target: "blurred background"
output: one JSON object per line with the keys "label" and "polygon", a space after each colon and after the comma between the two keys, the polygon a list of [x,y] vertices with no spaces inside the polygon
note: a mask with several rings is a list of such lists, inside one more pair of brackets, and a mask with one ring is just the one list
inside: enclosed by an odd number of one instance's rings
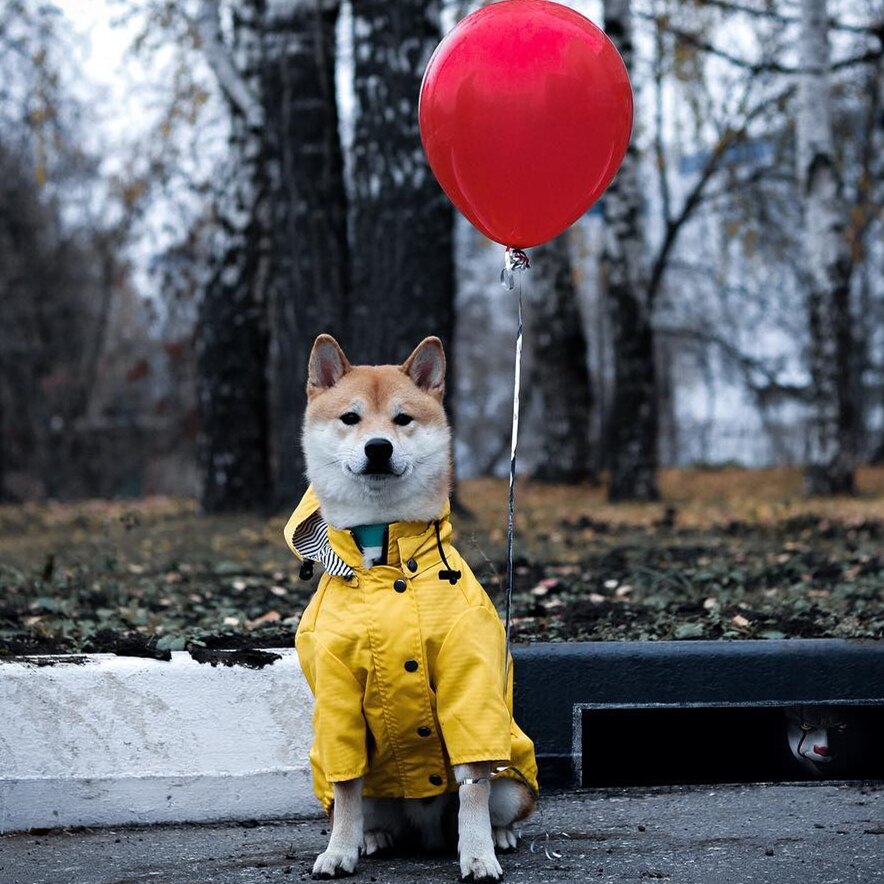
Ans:
{"label": "blurred background", "polygon": [[[440,37],[478,4],[445,0],[4,0],[0,10],[0,654],[47,650],[114,650],[160,654],[188,646],[287,645],[314,583],[301,584],[280,532],[305,483],[299,440],[308,353],[318,332],[335,333],[353,362],[399,362],[428,333],[442,336],[450,358],[449,409],[455,424],[459,546],[496,602],[501,601],[516,302],[498,283],[504,253],[456,215],[427,168],[417,126],[418,91],[425,66]],[[569,4],[606,28],[630,70],[637,101],[635,134],[623,168],[600,203],[558,240],[531,250],[532,269],[525,273],[526,320],[514,634],[519,639],[630,639],[884,637],[884,238],[882,234],[884,1],[871,0],[609,0]]]}
{"label": "blurred background", "polygon": [[[429,173],[419,142],[416,109],[422,71],[439,38],[478,3],[416,0],[81,0],[6,0],[0,16],[0,496],[11,501],[170,494],[199,497],[204,511],[286,508],[304,487],[299,435],[307,354],[317,332],[334,332],[354,361],[400,361],[425,334],[440,334],[450,354],[458,477],[502,475],[507,466],[516,304],[498,282],[503,250],[458,218]],[[801,465],[808,490],[823,494],[855,490],[857,465],[884,462],[884,315],[882,191],[884,4],[879,0],[804,0],[812,16],[796,0],[613,0],[569,4],[605,26],[629,66],[637,100],[635,136],[615,195],[629,207],[629,224],[606,224],[610,195],[560,239],[534,250],[524,289],[528,298],[521,472],[548,481],[606,480],[611,499],[655,499],[660,467],[700,465]]]}

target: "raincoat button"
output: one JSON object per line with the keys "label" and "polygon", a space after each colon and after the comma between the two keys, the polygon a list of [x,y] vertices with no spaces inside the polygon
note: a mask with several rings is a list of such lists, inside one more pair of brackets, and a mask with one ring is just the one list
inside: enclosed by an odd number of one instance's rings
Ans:
{"label": "raincoat button", "polygon": [[430,728],[426,726],[419,726],[417,730],[418,735],[422,737],[426,737],[430,736],[432,732]]}
{"label": "raincoat button", "polygon": [[438,786],[442,785],[443,782],[442,777],[436,774],[432,774],[434,775],[430,775],[429,780],[433,785]]}
{"label": "raincoat button", "polygon": [[416,660],[410,659],[405,662],[404,666],[405,670],[409,672],[413,672],[417,671],[419,665]]}
{"label": "raincoat button", "polygon": [[394,590],[399,593],[404,593],[407,587],[406,581],[400,578],[394,581],[393,586]]}
{"label": "raincoat button", "polygon": [[407,561],[406,565],[410,572],[416,572],[418,565],[416,561],[412,558]]}

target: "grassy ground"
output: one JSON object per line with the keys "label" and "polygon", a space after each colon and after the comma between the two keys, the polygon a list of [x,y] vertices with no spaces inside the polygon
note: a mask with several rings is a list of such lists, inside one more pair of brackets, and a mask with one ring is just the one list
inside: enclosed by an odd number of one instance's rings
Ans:
{"label": "grassy ground", "polygon": [[[884,637],[884,468],[861,470],[857,497],[829,500],[804,498],[799,470],[671,470],[660,477],[664,501],[653,505],[608,505],[602,488],[519,483],[514,635],[518,641],[810,637]],[[112,651],[164,654],[193,642],[215,647],[288,645],[315,583],[302,583],[280,533],[285,519],[250,516],[198,517],[194,501],[167,499],[0,508],[0,654],[58,651]],[[503,602],[506,485],[497,479],[462,482],[457,493],[467,512],[456,515],[457,544],[497,603]]]}

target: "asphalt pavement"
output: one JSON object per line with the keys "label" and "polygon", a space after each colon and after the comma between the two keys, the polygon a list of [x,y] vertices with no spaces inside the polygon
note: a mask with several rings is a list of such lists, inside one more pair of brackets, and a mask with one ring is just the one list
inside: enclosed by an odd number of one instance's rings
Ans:
{"label": "asphalt pavement", "polygon": [[[884,783],[869,784],[780,784],[566,792],[543,797],[542,815],[525,827],[519,851],[501,858],[507,882],[624,882],[684,884],[873,884],[884,881]],[[5,884],[224,884],[308,881],[314,857],[325,845],[327,824],[320,820],[284,821],[65,830],[0,836],[0,883]],[[363,858],[353,882],[451,884],[459,878],[455,857]]]}

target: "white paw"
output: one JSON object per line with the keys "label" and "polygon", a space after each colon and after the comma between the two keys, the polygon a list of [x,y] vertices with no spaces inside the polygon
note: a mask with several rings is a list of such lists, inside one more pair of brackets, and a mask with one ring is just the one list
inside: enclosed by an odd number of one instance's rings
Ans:
{"label": "white paw", "polygon": [[329,879],[351,875],[355,870],[358,862],[359,852],[357,847],[338,849],[330,848],[318,856],[313,868],[313,877],[320,879]]}
{"label": "white paw", "polygon": [[461,854],[460,858],[461,876],[461,881],[486,882],[498,882],[504,873],[493,852],[480,856]]}
{"label": "white paw", "polygon": [[510,826],[493,827],[493,838],[496,849],[502,852],[507,852],[516,850],[518,843],[518,837],[510,824]]}
{"label": "white paw", "polygon": [[393,837],[391,833],[381,829],[377,829],[364,832],[362,851],[365,855],[369,856],[377,852],[391,848],[393,845]]}

